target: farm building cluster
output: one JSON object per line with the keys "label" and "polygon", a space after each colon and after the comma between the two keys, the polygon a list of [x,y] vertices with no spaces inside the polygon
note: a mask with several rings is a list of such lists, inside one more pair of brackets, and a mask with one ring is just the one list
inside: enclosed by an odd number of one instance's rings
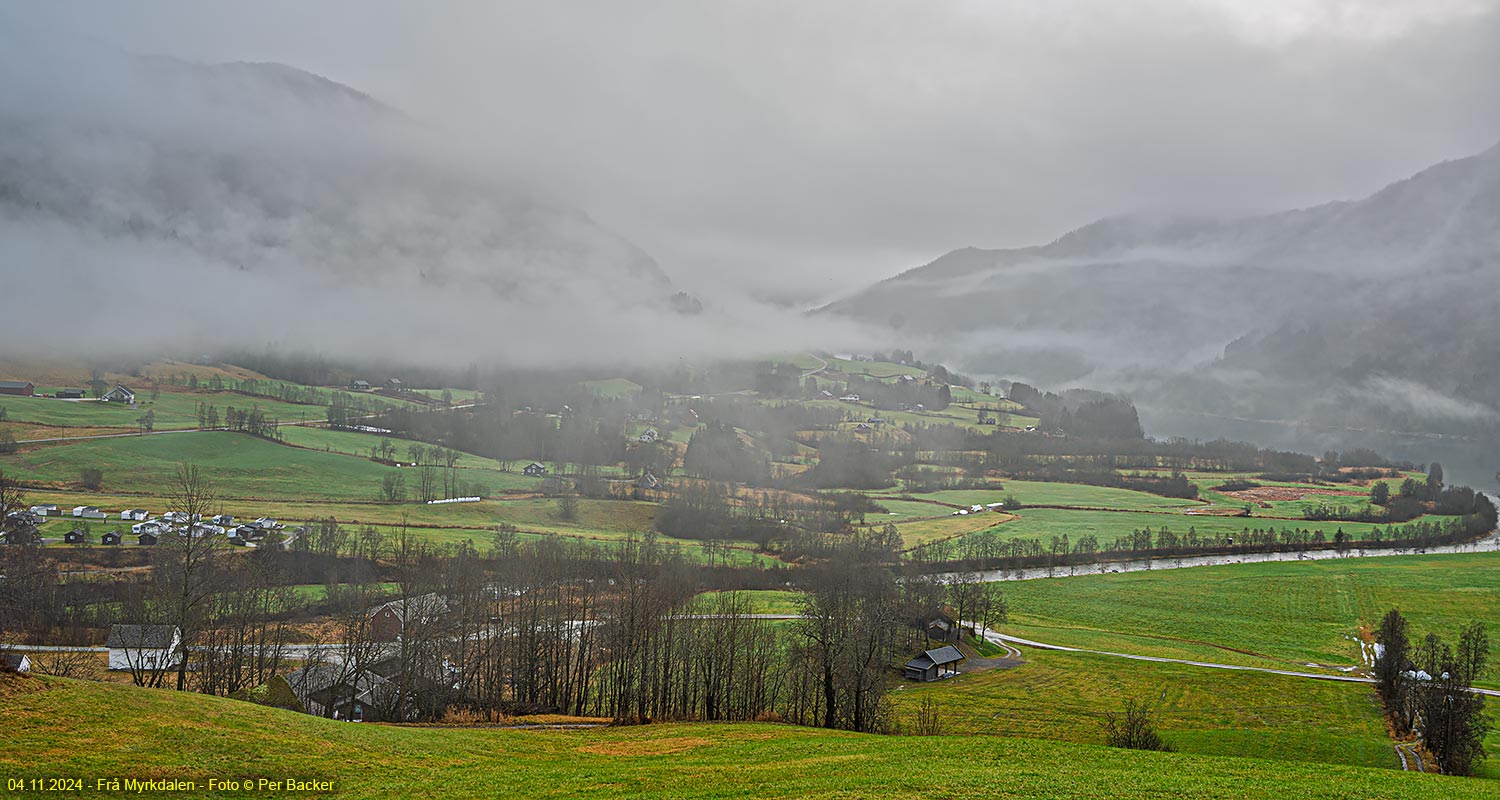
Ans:
{"label": "farm building cluster", "polygon": [[[50,395],[38,395],[34,382],[21,380],[2,380],[0,384],[0,395],[27,397],[52,397],[57,399],[74,400],[87,399],[85,390],[77,388],[58,388]],[[130,405],[135,403],[135,392],[122,384],[117,384],[105,392],[100,385],[97,391],[97,399],[102,402]]]}
{"label": "farm building cluster", "polygon": [[[271,542],[283,544],[302,533],[302,527],[285,525],[270,516],[239,522],[233,515],[220,514],[207,518],[176,511],[155,515],[144,509],[134,508],[107,512],[97,507],[82,505],[68,509],[52,504],[38,504],[22,510],[9,511],[6,515],[5,533],[0,534],[0,544],[37,544],[47,542],[39,527],[52,517],[76,520],[77,524],[63,535],[61,541],[68,544],[98,544],[117,547],[132,538],[137,546],[155,546],[163,537],[176,536],[200,538],[222,536],[231,544],[248,547],[263,546]],[[104,522],[109,528],[95,535],[91,528],[93,522]]]}

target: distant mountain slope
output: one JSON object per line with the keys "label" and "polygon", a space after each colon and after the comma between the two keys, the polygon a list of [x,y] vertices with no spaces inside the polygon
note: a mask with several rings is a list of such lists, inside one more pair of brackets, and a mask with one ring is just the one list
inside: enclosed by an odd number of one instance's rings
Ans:
{"label": "distant mountain slope", "polygon": [[1500,319],[1493,304],[1500,281],[1500,158],[1499,146],[1478,155],[1438,164],[1361,200],[1241,219],[1116,217],[1090,224],[1043,246],[1008,250],[960,249],[827,307],[826,312],[895,326],[911,337],[929,337],[935,348],[970,368],[1059,384],[1081,380],[1130,390],[1152,401],[1225,413],[1263,414],[1281,418],[1347,416],[1377,422],[1487,424],[1495,420],[1490,398],[1500,395]]}
{"label": "distant mountain slope", "polygon": [[499,292],[528,294],[576,277],[607,283],[613,291],[644,297],[662,293],[668,279],[645,253],[571,209],[544,203],[486,175],[484,168],[442,154],[443,140],[372,97],[324,78],[280,64],[194,64],[161,57],[94,54],[82,64],[100,70],[81,83],[61,83],[47,97],[27,96],[23,87],[0,91],[0,216],[29,225],[56,223],[108,240],[155,242],[186,249],[218,268],[406,285],[467,282]]}

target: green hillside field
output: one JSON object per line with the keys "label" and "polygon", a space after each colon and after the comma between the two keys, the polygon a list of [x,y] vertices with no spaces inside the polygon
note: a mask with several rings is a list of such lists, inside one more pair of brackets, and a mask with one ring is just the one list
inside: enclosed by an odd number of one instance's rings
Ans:
{"label": "green hillside field", "polygon": [[[208,791],[208,779],[328,780],[331,792],[284,791],[274,796],[358,798],[551,797],[683,797],[876,798],[990,797],[1399,798],[1460,800],[1494,797],[1494,783],[1388,770],[1258,759],[1135,752],[1094,746],[1000,737],[907,737],[851,734],[771,724],[672,724],[580,730],[524,730],[416,728],[334,722],[224,699],[71,680],[0,677],[0,706],[7,732],[0,744],[0,770],[7,779],[75,778],[91,789],[100,778],[194,780],[196,789],[176,796],[265,797],[273,793],[253,790]],[[56,793],[21,791],[6,796],[41,797]]]}

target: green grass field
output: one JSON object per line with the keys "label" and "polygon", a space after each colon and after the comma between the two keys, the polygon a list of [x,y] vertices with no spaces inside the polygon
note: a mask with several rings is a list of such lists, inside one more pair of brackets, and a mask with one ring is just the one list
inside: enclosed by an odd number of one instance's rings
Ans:
{"label": "green grass field", "polygon": [[1046,738],[1083,743],[1101,743],[1103,713],[1121,710],[1128,699],[1143,701],[1155,708],[1160,733],[1182,752],[1206,755],[1237,755],[1390,768],[1399,767],[1373,692],[1368,686],[1159,663],[1126,661],[1112,657],[1022,648],[1027,661],[1018,668],[970,674],[932,684],[906,684],[896,694],[900,713],[912,714],[924,696],[938,700],[944,732]]}
{"label": "green grass field", "polygon": [[[407,473],[408,492],[416,490],[414,471],[385,466],[361,457],[285,446],[244,434],[225,432],[191,432],[174,434],[94,440],[38,448],[0,457],[0,469],[25,480],[65,486],[77,481],[81,469],[94,466],[104,471],[103,491],[164,495],[177,463],[193,463],[208,472],[223,497],[299,500],[372,500],[378,497],[384,475],[398,470]],[[479,484],[487,494],[512,489],[534,489],[539,481],[516,472],[502,472],[498,469],[468,468],[459,470],[462,485]]]}
{"label": "green grass field", "polygon": [[1471,620],[1483,620],[1492,632],[1490,668],[1483,685],[1500,686],[1500,595],[1500,552],[1245,564],[1021,581],[1003,584],[1011,610],[1011,623],[1000,630],[1046,643],[1137,654],[1301,670],[1305,664],[1354,665],[1361,663],[1357,638],[1361,627],[1373,628],[1391,607],[1399,608],[1411,621],[1414,637],[1433,630],[1452,642],[1460,626]]}
{"label": "green grass field", "polygon": [[915,495],[920,498],[962,505],[987,504],[999,502],[1011,495],[1025,505],[1054,505],[1123,510],[1155,510],[1200,507],[1203,503],[1187,499],[1162,497],[1154,494],[1117,488],[1068,483],[1013,480],[1004,480],[1001,488],[992,490],[946,490]]}
{"label": "green grass field", "polygon": [[610,379],[584,381],[580,385],[593,394],[600,397],[611,399],[622,399],[638,395],[643,390],[639,384],[624,378],[612,378]]}
{"label": "green grass field", "polygon": [[335,722],[218,698],[58,679],[3,679],[0,690],[8,734],[0,748],[0,769],[7,778],[98,778],[177,779],[199,782],[186,796],[264,797],[265,791],[208,792],[208,779],[322,779],[336,782],[330,798],[568,797],[772,797],[913,798],[991,796],[1005,797],[1424,798],[1461,800],[1494,796],[1494,783],[1383,770],[1288,761],[1134,752],[1086,745],[995,737],[905,737],[851,734],[770,724],[672,724],[599,729],[537,731],[413,728]]}
{"label": "green grass field", "polygon": [[[1068,535],[1070,542],[1075,542],[1082,536],[1094,534],[1102,548],[1137,529],[1149,528],[1159,531],[1163,526],[1180,535],[1187,533],[1191,527],[1199,534],[1212,533],[1238,535],[1246,529],[1303,529],[1313,532],[1321,530],[1330,542],[1339,529],[1358,538],[1364,538],[1373,526],[1369,523],[1326,521],[1314,522],[1298,519],[1249,518],[1190,514],[1174,512],[1106,511],[1041,508],[1019,510],[1018,518],[995,526],[976,535],[995,535],[1007,539],[1040,539],[1045,546],[1053,536]],[[1443,518],[1430,516],[1422,518],[1434,520]]]}

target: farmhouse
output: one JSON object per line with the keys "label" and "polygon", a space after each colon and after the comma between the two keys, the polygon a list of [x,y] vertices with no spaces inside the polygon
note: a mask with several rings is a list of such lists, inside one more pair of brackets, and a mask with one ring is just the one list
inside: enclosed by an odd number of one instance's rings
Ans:
{"label": "farmhouse", "polygon": [[7,652],[0,652],[0,672],[6,671],[19,672],[31,672],[31,663],[28,655],[23,653]]}
{"label": "farmhouse", "polygon": [[639,441],[643,443],[653,443],[659,440],[659,432],[654,428],[648,428],[640,434]]}
{"label": "farmhouse", "polygon": [[67,399],[72,400],[83,399],[86,392],[82,389],[61,389],[56,392],[55,398],[60,399]]}
{"label": "farmhouse", "polygon": [[163,670],[177,666],[181,650],[181,632],[176,626],[115,624],[111,628],[106,644],[108,651],[108,669],[113,670]]}
{"label": "farmhouse", "polygon": [[104,394],[101,399],[106,402],[112,402],[126,404],[134,404],[135,400],[135,393],[131,390],[122,384],[116,384],[116,386]]}
{"label": "farmhouse", "polygon": [[539,462],[532,462],[523,468],[523,473],[528,476],[538,477],[547,474],[547,468]]}
{"label": "farmhouse", "polygon": [[419,625],[430,624],[448,612],[448,602],[438,593],[429,593],[413,597],[408,600],[396,600],[378,606],[371,611],[369,626],[371,638],[376,641],[390,642],[398,640],[407,624]]}
{"label": "farmhouse", "polygon": [[371,384],[363,380],[355,380],[350,383],[348,388],[352,391],[370,391],[372,388]]}
{"label": "farmhouse", "polygon": [[101,544],[109,546],[116,546],[121,544],[121,534],[117,531],[111,531],[104,533],[101,537]]}
{"label": "farmhouse", "polygon": [[0,381],[0,395],[24,396],[29,397],[34,395],[34,384],[28,381]]}
{"label": "farmhouse", "polygon": [[387,379],[386,383],[386,387],[390,390],[398,392],[402,392],[407,390],[407,388],[401,379],[392,377]]}
{"label": "farmhouse", "polygon": [[286,681],[309,714],[351,721],[380,721],[379,709],[392,691],[391,683],[376,673],[366,670],[353,675],[346,674],[342,668],[327,665],[309,665],[286,675]]}
{"label": "farmhouse", "polygon": [[904,664],[904,674],[907,679],[928,682],[934,681],[959,674],[956,665],[966,658],[953,644],[927,651]]}
{"label": "farmhouse", "polygon": [[120,512],[120,519],[123,521],[144,521],[150,516],[148,511],[141,509],[128,509]]}
{"label": "farmhouse", "polygon": [[655,476],[648,472],[642,475],[636,482],[636,487],[643,490],[656,490],[661,486],[660,482]]}

